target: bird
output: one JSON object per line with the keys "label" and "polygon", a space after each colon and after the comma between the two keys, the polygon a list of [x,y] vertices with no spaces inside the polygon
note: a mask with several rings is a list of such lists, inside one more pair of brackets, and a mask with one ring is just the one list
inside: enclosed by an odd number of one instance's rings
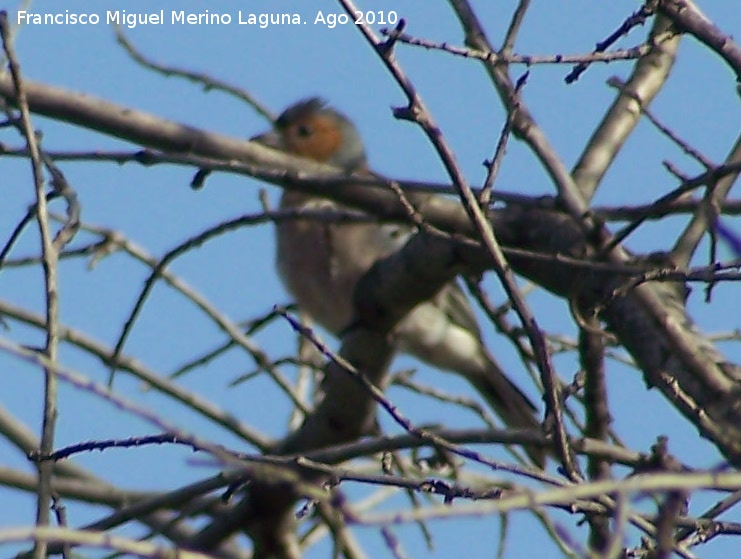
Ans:
{"label": "bird", "polygon": [[[302,312],[334,335],[339,335],[351,325],[354,313],[353,302],[355,285],[374,263],[399,249],[413,234],[412,229],[397,225],[368,222],[329,223],[307,217],[280,221],[276,225],[276,264],[280,277]],[[485,347],[473,308],[456,280],[443,287],[435,297],[416,306],[395,326],[393,334],[397,350],[411,355],[435,368],[459,374],[466,379],[509,427],[523,429],[541,429],[534,404],[506,375]],[[346,173],[377,176],[370,170],[363,140],[353,121],[320,98],[312,97],[291,105],[274,121],[273,129],[252,138],[256,142],[292,155],[337,167]],[[350,209],[316,195],[285,189],[280,200],[280,209]],[[526,447],[526,451],[534,463],[542,467],[546,461],[543,448]]]}

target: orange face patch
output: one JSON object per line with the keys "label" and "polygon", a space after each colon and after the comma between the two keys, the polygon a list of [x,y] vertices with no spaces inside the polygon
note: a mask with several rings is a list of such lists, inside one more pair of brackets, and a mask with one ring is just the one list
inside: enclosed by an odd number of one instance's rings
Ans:
{"label": "orange face patch", "polygon": [[284,130],[284,138],[286,151],[319,162],[328,162],[342,147],[343,137],[340,128],[337,123],[331,116],[319,115],[310,115],[304,118],[299,118]]}

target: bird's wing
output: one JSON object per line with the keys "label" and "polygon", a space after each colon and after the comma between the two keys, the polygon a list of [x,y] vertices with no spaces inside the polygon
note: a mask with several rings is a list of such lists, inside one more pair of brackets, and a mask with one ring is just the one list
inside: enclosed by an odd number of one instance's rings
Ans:
{"label": "bird's wing", "polygon": [[456,280],[446,285],[436,297],[435,300],[437,304],[456,326],[458,326],[474,335],[481,340],[481,331],[474,313],[468,298]]}

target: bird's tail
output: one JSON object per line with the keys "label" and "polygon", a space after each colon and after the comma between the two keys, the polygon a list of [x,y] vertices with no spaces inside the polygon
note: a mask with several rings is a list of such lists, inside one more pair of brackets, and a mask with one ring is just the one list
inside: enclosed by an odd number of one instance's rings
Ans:
{"label": "bird's tail", "polygon": [[[537,409],[531,401],[515,384],[511,382],[496,363],[492,360],[488,360],[489,362],[483,374],[474,378],[468,377],[471,384],[509,427],[516,429],[527,429],[536,430],[540,429],[541,425],[536,416]],[[526,446],[525,451],[534,463],[541,468],[545,466],[546,453],[544,447]]]}

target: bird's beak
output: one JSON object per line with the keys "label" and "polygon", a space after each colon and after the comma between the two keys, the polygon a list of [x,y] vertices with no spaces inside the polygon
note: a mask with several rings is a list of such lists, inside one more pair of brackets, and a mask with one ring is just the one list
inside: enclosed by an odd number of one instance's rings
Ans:
{"label": "bird's beak", "polygon": [[260,134],[253,137],[249,140],[258,143],[267,147],[282,151],[283,148],[280,134],[273,130]]}

